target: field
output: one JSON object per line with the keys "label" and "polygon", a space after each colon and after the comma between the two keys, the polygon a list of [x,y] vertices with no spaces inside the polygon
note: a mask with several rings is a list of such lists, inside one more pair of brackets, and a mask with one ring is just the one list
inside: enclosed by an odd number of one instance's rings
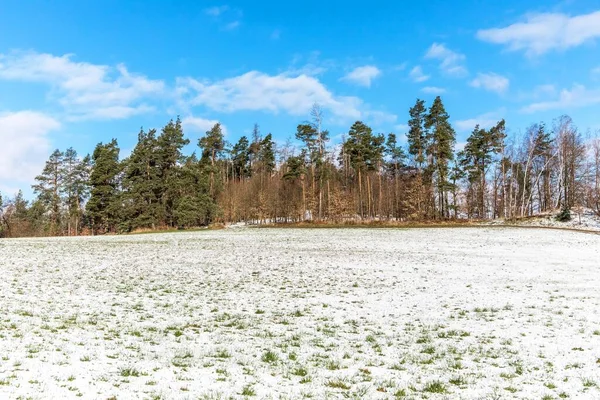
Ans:
{"label": "field", "polygon": [[568,231],[487,227],[483,228],[375,229],[243,229],[108,237],[2,240],[0,248],[0,398],[171,399],[303,399],[392,399],[396,398],[463,399],[521,398],[525,399],[600,398],[600,236]]}

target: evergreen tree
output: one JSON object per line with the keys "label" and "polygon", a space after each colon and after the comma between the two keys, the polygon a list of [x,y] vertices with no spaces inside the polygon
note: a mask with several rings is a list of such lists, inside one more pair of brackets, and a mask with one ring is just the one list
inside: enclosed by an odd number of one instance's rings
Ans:
{"label": "evergreen tree", "polygon": [[188,227],[194,227],[208,224],[216,218],[218,209],[214,200],[209,192],[209,181],[204,169],[199,163],[195,155],[186,158],[182,164],[180,171],[177,199],[175,205],[174,214],[176,225],[183,228]]}
{"label": "evergreen tree", "polygon": [[176,188],[179,183],[178,178],[180,166],[180,161],[183,159],[182,148],[190,143],[188,139],[184,137],[182,125],[179,116],[175,122],[171,121],[162,129],[161,133],[156,142],[157,150],[157,160],[160,177],[159,198],[162,206],[161,213],[162,222],[166,225],[173,226],[174,222],[174,207],[176,200],[177,192]]}
{"label": "evergreen tree", "polygon": [[[385,136],[381,135],[373,135],[372,129],[359,120],[353,124],[348,133],[350,138],[343,144],[343,149],[348,158],[348,161],[355,172],[359,188],[359,212],[362,217],[366,213],[372,216],[372,195],[371,184],[368,172],[378,169],[380,163],[383,157]],[[363,190],[363,178],[366,174],[365,183],[365,190]],[[366,190],[366,196],[363,194]]]}
{"label": "evergreen tree", "polygon": [[425,103],[423,100],[417,99],[416,104],[409,111],[410,118],[408,123],[409,127],[409,131],[407,136],[409,148],[408,147],[409,154],[413,156],[416,163],[420,170],[425,160],[427,145],[427,133],[425,127],[426,112]]}
{"label": "evergreen tree", "polygon": [[260,148],[262,140],[262,135],[261,135],[259,126],[256,122],[253,127],[252,134],[252,139],[249,148],[250,173],[253,174],[255,169],[255,164],[257,161],[259,156]]}
{"label": "evergreen tree", "polygon": [[449,217],[447,192],[450,187],[448,179],[449,171],[449,163],[454,157],[454,147],[456,140],[456,136],[454,130],[449,122],[449,116],[444,107],[441,98],[437,96],[429,110],[425,118],[425,128],[427,129],[426,140],[428,144],[426,153],[430,160],[429,164],[430,172],[435,175],[437,180],[439,215],[443,217]]}
{"label": "evergreen tree", "polygon": [[210,177],[210,192],[211,196],[216,197],[216,188],[215,177],[218,171],[217,161],[222,154],[225,146],[223,135],[220,123],[216,123],[210,130],[206,132],[204,137],[199,138],[198,145],[202,151],[202,156],[200,161],[209,173]]}
{"label": "evergreen tree", "polygon": [[238,141],[233,147],[231,151],[231,156],[233,165],[234,177],[241,180],[247,178],[251,176],[249,162],[250,162],[249,147],[249,142],[246,136],[242,136]]}
{"label": "evergreen tree", "polygon": [[121,165],[119,162],[119,147],[116,139],[106,144],[100,143],[96,146],[92,156],[92,168],[89,179],[91,188],[89,201],[86,205],[86,209],[88,213],[93,233],[98,233],[115,231],[120,220],[121,208],[119,192],[119,181],[121,170]]}
{"label": "evergreen tree", "polygon": [[128,226],[122,228],[126,230],[140,228],[154,228],[161,223],[164,213],[161,197],[165,186],[162,180],[162,167],[156,135],[156,130],[152,129],[145,133],[142,128],[138,135],[138,141],[130,156],[122,163],[124,168],[123,183],[123,202]]}
{"label": "evergreen tree", "polygon": [[476,183],[477,200],[469,202],[475,205],[475,211],[478,217],[485,219],[486,215],[485,194],[486,196],[487,171],[493,160],[493,156],[502,150],[505,136],[505,123],[502,119],[497,125],[488,130],[480,128],[478,124],[469,137],[463,151],[460,154],[462,168],[466,174],[470,187],[470,192],[474,192],[472,186]]}
{"label": "evergreen tree", "polygon": [[38,182],[32,186],[35,194],[37,194],[39,202],[50,215],[50,230],[53,234],[57,234],[60,228],[61,208],[61,200],[60,193],[64,178],[62,169],[64,154],[57,149],[51,155],[46,163],[42,173],[34,179]]}
{"label": "evergreen tree", "polygon": [[275,144],[272,139],[272,135],[270,133],[261,140],[258,158],[260,165],[260,169],[270,176],[272,174],[276,166],[275,161]]}
{"label": "evergreen tree", "polygon": [[78,235],[80,223],[83,216],[82,206],[87,198],[88,194],[88,184],[91,160],[89,155],[79,160],[77,153],[72,147],[65,151],[61,171],[63,178],[61,190],[67,212],[67,231],[69,235],[73,234]]}
{"label": "evergreen tree", "polygon": [[403,166],[406,158],[406,156],[402,147],[398,145],[397,140],[397,136],[393,133],[389,133],[386,141],[385,148],[385,153],[389,158],[388,168],[395,175],[399,174],[399,169]]}

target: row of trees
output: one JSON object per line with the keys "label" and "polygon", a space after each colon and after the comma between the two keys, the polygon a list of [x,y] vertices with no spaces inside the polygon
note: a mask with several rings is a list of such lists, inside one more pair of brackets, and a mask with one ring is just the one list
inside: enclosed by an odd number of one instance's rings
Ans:
{"label": "row of trees", "polygon": [[396,133],[378,134],[361,121],[355,122],[337,145],[331,145],[328,131],[323,128],[323,111],[317,104],[313,107],[310,120],[298,125],[295,133],[296,147],[290,139],[285,145],[276,146],[270,133],[264,136],[256,124],[250,138],[243,136],[234,144],[226,142],[218,123],[197,141],[198,151],[188,156],[182,151],[190,142],[185,138],[180,120],[171,121],[159,132],[153,129],[139,132],[137,144],[129,157],[120,160],[117,140],[98,144],[91,155],[79,157],[74,149],[53,152],[33,187],[36,199],[29,204],[20,193],[0,205],[1,231],[3,236],[96,234],[158,228],[202,226],[212,222],[274,222],[372,220],[436,220],[454,218],[513,218],[574,207],[588,207],[600,214],[600,141],[584,139],[568,116],[559,117],[550,128],[542,123],[529,126],[524,135],[508,137],[503,119],[490,129],[475,126],[462,150],[455,152],[456,135],[441,99],[437,97],[429,107],[420,99],[410,109],[406,148],[400,145]]}

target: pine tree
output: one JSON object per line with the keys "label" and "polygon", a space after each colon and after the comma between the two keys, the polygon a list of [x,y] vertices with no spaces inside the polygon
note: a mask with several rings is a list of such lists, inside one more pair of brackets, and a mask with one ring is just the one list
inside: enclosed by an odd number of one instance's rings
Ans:
{"label": "pine tree", "polygon": [[80,223],[83,215],[82,210],[82,206],[87,198],[88,192],[87,182],[89,178],[90,160],[89,155],[80,160],[76,152],[73,148],[69,148],[65,151],[63,161],[61,167],[61,173],[63,180],[61,187],[61,191],[67,212],[67,229],[68,235],[74,234],[78,236]]}
{"label": "pine tree", "polygon": [[116,139],[107,144],[99,143],[96,147],[92,156],[92,168],[89,181],[91,189],[90,194],[90,199],[86,205],[86,209],[89,216],[93,233],[99,233],[116,231],[118,222],[120,222],[121,206],[119,197],[119,181],[121,170],[121,165],[119,162],[119,147]]}
{"label": "pine tree", "polygon": [[[371,182],[368,172],[377,170],[383,157],[385,136],[381,135],[373,135],[372,129],[359,120],[353,124],[348,133],[349,138],[343,145],[343,149],[348,158],[350,165],[355,171],[359,187],[359,214],[373,216],[373,200]],[[365,190],[363,190],[363,176],[365,176]],[[366,190],[366,196],[362,193]]]}
{"label": "pine tree", "polygon": [[272,138],[271,132],[263,138],[260,144],[260,149],[258,155],[258,160],[260,164],[260,169],[268,175],[272,174],[276,166],[275,161],[275,144]]}
{"label": "pine tree", "polygon": [[407,136],[409,148],[408,147],[409,154],[413,156],[418,168],[421,169],[425,160],[427,145],[427,133],[425,127],[425,120],[427,111],[425,107],[425,101],[418,99],[415,104],[409,111],[410,118],[408,123],[409,127],[409,131]]}
{"label": "pine tree", "polygon": [[174,205],[176,201],[178,180],[178,176],[180,167],[180,162],[183,158],[182,149],[191,142],[184,136],[181,120],[178,116],[175,122],[171,120],[162,130],[156,142],[157,161],[159,170],[160,181],[159,192],[159,197],[161,205],[161,222],[168,226],[174,226]]}
{"label": "pine tree", "polygon": [[249,142],[246,136],[242,136],[238,141],[233,147],[231,151],[231,156],[233,165],[234,177],[242,180],[251,176],[249,161],[250,163],[249,146]]}
{"label": "pine tree", "polygon": [[190,157],[186,157],[182,164],[180,171],[177,199],[175,205],[174,214],[176,225],[183,228],[207,225],[217,217],[218,209],[216,203],[209,192],[209,180],[203,168],[199,163],[195,155],[193,153]]}
{"label": "pine tree", "polygon": [[216,198],[216,187],[215,178],[218,171],[217,161],[222,154],[225,146],[223,135],[220,123],[216,123],[210,130],[206,132],[204,137],[199,138],[198,145],[202,151],[201,162],[209,173],[210,177],[210,193],[213,198]]}
{"label": "pine tree", "polygon": [[50,215],[50,230],[52,234],[57,234],[60,228],[61,208],[61,200],[60,193],[64,177],[62,171],[62,167],[64,154],[57,149],[51,155],[46,163],[41,175],[36,177],[37,184],[32,186],[34,192],[38,197],[40,203]]}
{"label": "pine tree", "polygon": [[123,180],[123,201],[127,223],[121,228],[127,230],[139,228],[156,228],[161,222],[164,216],[164,211],[162,203],[162,194],[166,186],[162,180],[161,160],[155,130],[151,129],[146,133],[141,129],[138,135],[138,141],[130,156],[122,162],[124,171]]}
{"label": "pine tree", "polygon": [[454,147],[456,140],[455,132],[449,122],[449,116],[444,107],[441,98],[437,96],[429,110],[425,118],[425,128],[427,129],[426,140],[428,144],[426,153],[430,161],[428,166],[432,174],[434,174],[437,180],[436,184],[438,191],[438,212],[441,217],[449,217],[447,193],[450,187],[448,179],[449,171],[449,163],[454,157]]}

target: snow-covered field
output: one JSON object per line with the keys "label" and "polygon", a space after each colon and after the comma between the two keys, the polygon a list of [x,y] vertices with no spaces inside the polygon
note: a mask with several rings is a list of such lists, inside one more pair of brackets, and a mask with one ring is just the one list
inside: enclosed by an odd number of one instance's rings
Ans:
{"label": "snow-covered field", "polygon": [[571,212],[572,220],[561,222],[556,220],[556,216],[558,212],[521,219],[514,221],[506,221],[502,219],[497,219],[485,222],[484,225],[515,225],[529,227],[543,227],[552,228],[571,229],[600,232],[600,217],[595,214],[592,210],[586,209],[579,211],[573,209]]}
{"label": "snow-covered field", "polygon": [[600,235],[565,231],[486,227],[482,228],[380,229],[243,229],[113,237],[0,240],[0,398],[197,399],[262,398],[270,399],[333,398],[377,399],[410,398],[448,399],[467,398],[587,399],[600,398]]}

